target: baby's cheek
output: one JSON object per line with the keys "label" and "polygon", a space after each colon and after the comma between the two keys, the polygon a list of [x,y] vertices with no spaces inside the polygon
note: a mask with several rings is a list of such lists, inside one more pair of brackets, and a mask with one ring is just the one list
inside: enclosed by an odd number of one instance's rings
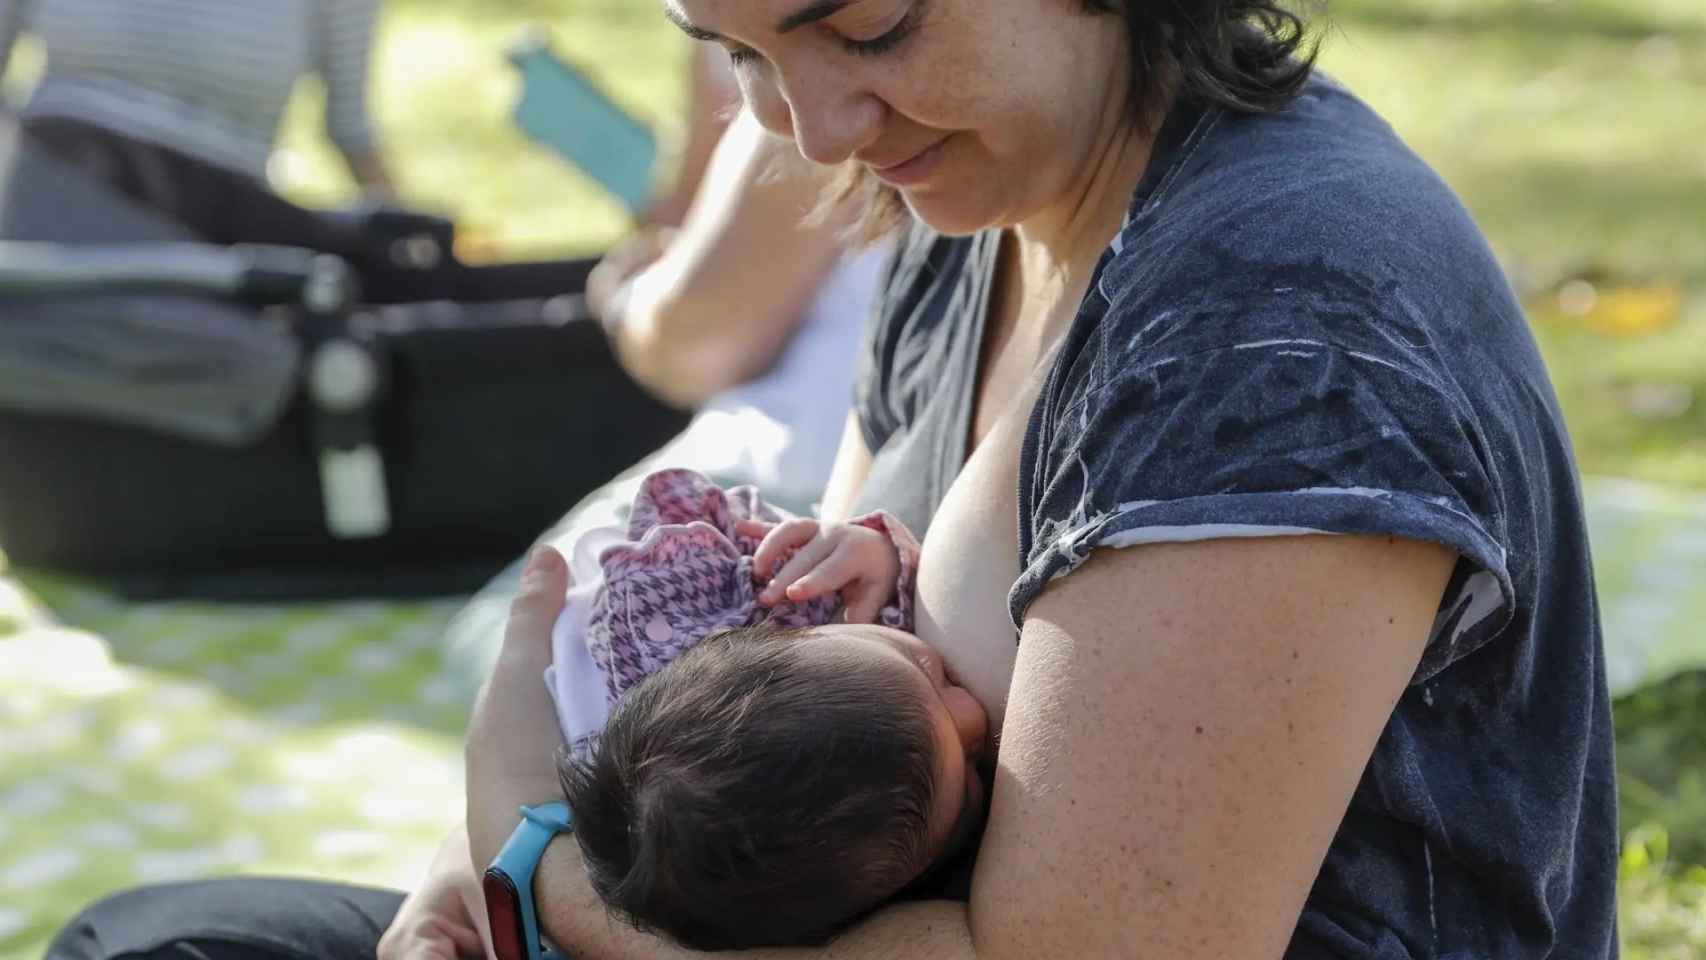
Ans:
{"label": "baby's cheek", "polygon": [[968,756],[976,756],[982,752],[988,738],[988,718],[986,710],[967,689],[957,686],[949,686],[942,689],[941,696],[955,727],[956,732]]}

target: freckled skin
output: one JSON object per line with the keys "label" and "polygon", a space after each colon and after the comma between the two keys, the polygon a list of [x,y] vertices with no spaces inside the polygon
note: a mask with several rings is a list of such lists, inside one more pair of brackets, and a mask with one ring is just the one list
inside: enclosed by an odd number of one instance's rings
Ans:
{"label": "freckled skin", "polygon": [[915,214],[944,233],[963,233],[1024,221],[1052,205],[1067,203],[1098,152],[1108,148],[1108,117],[1124,111],[1125,40],[1119,17],[1086,12],[1080,3],[1058,0],[924,0],[914,29],[889,52],[862,57],[847,50],[846,39],[866,39],[910,10],[909,0],[863,0],[831,18],[777,36],[775,22],[798,6],[798,0],[669,0],[695,28],[720,34],[731,47],[753,51],[736,66],[745,101],[767,130],[795,141],[804,157],[823,165],[858,158],[878,163],[903,161],[940,140],[939,166],[928,182],[902,192]]}

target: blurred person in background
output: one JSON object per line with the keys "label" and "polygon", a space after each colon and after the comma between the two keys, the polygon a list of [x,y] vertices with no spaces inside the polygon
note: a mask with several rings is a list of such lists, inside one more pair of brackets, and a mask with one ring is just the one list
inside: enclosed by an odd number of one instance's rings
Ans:
{"label": "blurred person in background", "polygon": [[639,232],[604,260],[589,279],[588,306],[604,322],[618,360],[637,382],[670,406],[698,411],[693,424],[656,458],[664,465],[690,467],[735,482],[754,483],[797,508],[806,505],[827,479],[853,393],[853,354],[875,293],[885,250],[844,251],[837,222],[805,223],[827,179],[743,114],[724,133],[684,224],[677,230]]}
{"label": "blurred person in background", "polygon": [[21,34],[34,35],[46,53],[43,73],[20,112],[24,134],[64,163],[214,243],[263,242],[323,249],[324,224],[313,214],[290,203],[269,189],[265,173],[285,109],[299,78],[314,72],[324,80],[326,129],[365,195],[386,200],[395,193],[373,130],[367,96],[373,38],[381,0],[0,0],[0,73],[4,73]]}
{"label": "blurred person in background", "polygon": [[684,434],[646,461],[657,467],[683,467],[707,473],[726,483],[755,483],[791,510],[804,510],[826,483],[853,394],[853,355],[873,302],[888,246],[849,250],[843,235],[850,218],[820,207],[831,177],[802,159],[788,144],[765,133],[751,115],[740,111],[739,91],[725,55],[699,47],[691,57],[684,140],[673,180],[648,209],[635,230],[613,247],[588,277],[588,311],[601,319],[618,361],[635,381],[667,405],[697,413]]}

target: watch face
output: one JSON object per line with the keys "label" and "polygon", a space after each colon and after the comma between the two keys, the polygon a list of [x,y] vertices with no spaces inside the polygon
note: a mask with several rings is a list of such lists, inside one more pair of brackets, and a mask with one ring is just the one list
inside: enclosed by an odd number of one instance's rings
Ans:
{"label": "watch face", "polygon": [[490,868],[483,874],[482,885],[494,951],[497,960],[530,960],[520,899],[515,883],[507,874],[496,868]]}

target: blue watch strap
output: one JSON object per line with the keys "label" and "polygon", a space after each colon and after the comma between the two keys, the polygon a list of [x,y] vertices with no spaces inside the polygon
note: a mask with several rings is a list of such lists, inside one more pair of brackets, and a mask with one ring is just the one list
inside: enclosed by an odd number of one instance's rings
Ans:
{"label": "blue watch strap", "polygon": [[560,955],[544,949],[537,920],[532,881],[543,852],[557,834],[573,829],[572,815],[566,803],[560,801],[520,808],[522,819],[491,864],[512,879],[516,889],[529,960],[560,960]]}

